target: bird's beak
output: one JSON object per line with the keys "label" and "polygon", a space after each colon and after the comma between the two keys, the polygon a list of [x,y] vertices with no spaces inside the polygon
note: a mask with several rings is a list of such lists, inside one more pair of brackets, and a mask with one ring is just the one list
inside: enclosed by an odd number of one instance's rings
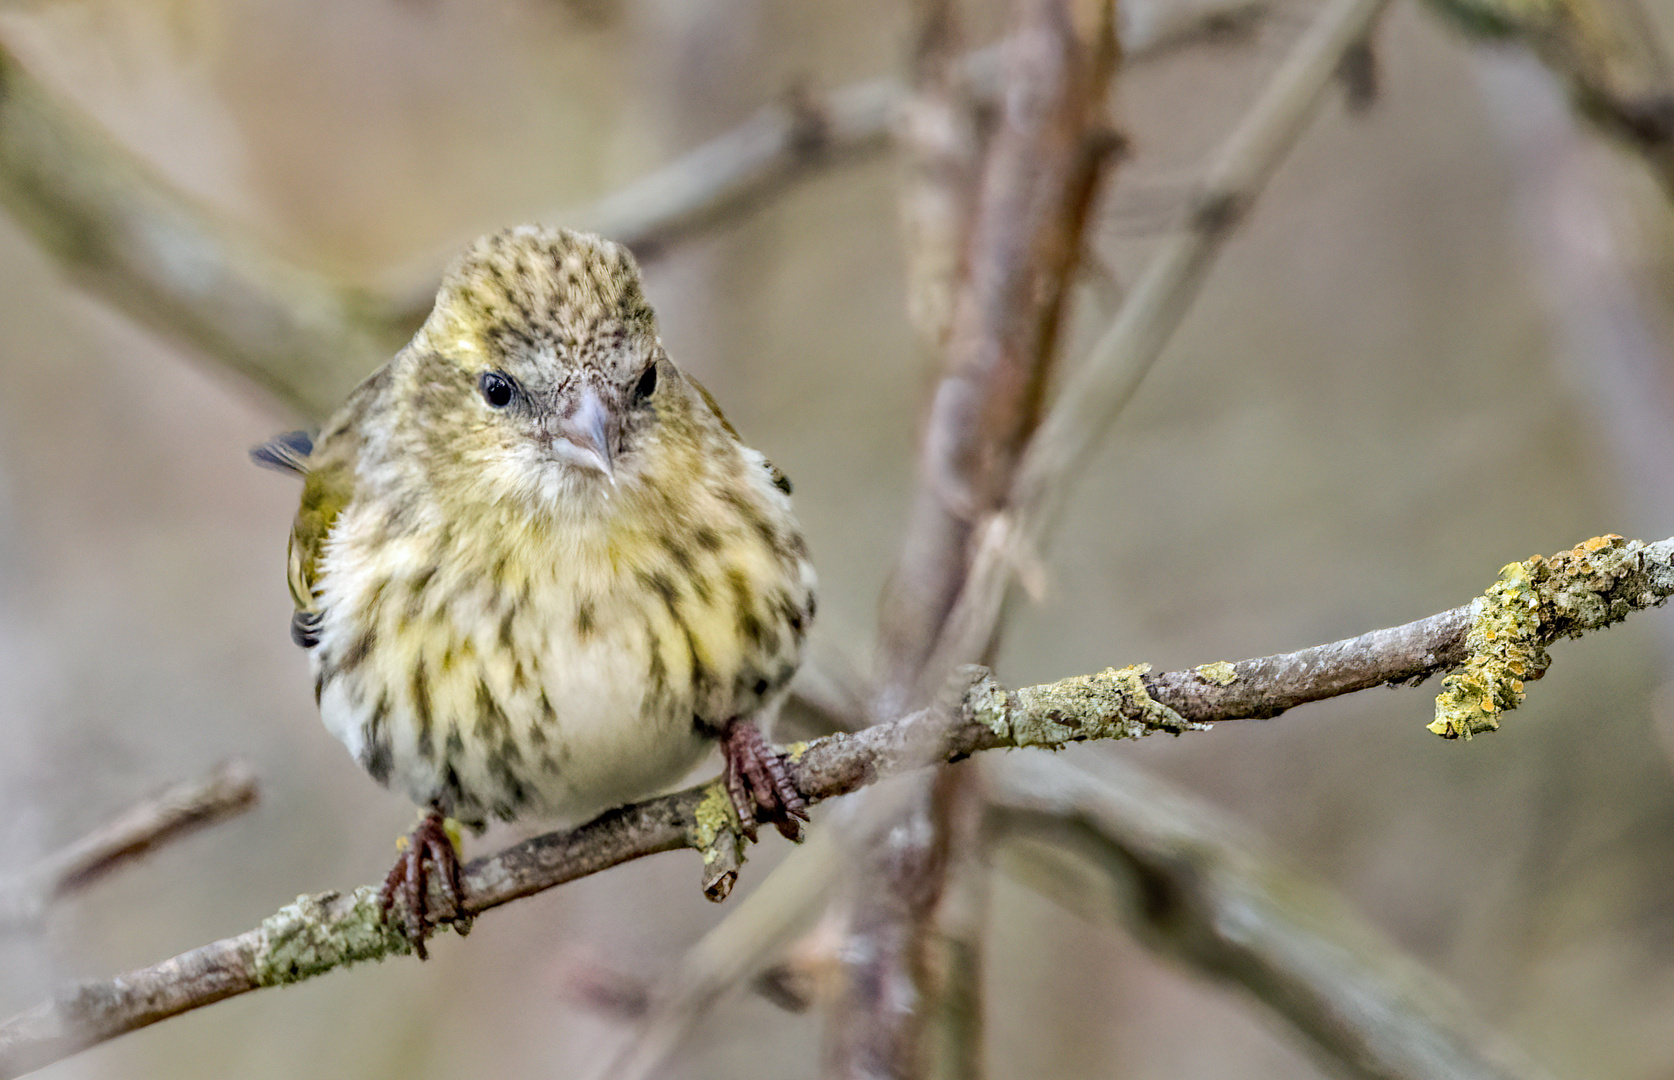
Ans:
{"label": "bird's beak", "polygon": [[596,390],[589,387],[580,390],[573,409],[555,424],[557,439],[554,448],[558,456],[576,465],[597,471],[614,485],[614,455],[618,432],[617,421]]}

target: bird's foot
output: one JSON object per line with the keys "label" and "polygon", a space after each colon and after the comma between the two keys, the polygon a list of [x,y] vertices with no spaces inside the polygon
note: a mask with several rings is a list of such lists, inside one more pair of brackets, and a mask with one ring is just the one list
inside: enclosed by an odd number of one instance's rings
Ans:
{"label": "bird's foot", "polygon": [[737,811],[743,833],[751,841],[755,841],[757,820],[772,822],[783,836],[793,841],[802,840],[802,823],[808,820],[807,803],[790,780],[783,756],[768,745],[759,728],[750,718],[732,719],[722,734],[721,745],[726,764],[725,777],[727,790]]}
{"label": "bird's foot", "polygon": [[460,913],[462,892],[458,849],[441,812],[431,809],[405,840],[400,855],[387,876],[380,893],[380,904],[384,920],[388,924],[398,893],[404,901],[405,935],[421,961],[427,959],[425,940],[428,933],[438,922],[429,908],[429,883],[434,876],[455,917]]}

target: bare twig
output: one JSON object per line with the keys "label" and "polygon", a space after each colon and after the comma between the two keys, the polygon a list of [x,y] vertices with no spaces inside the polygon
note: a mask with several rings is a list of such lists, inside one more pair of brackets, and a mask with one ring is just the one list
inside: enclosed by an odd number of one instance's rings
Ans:
{"label": "bare twig", "polygon": [[[1293,653],[1149,676],[1137,666],[1009,692],[984,674],[974,673],[964,692],[903,719],[793,747],[788,766],[792,781],[809,802],[823,801],[927,764],[1006,747],[1058,747],[1089,739],[1139,737],[1157,731],[1176,733],[1220,721],[1276,715],[1296,705],[1388,683],[1409,683],[1458,664],[1467,654],[1467,634],[1477,603],[1400,626]],[[375,885],[300,898],[255,929],[109,981],[85,983],[0,1024],[0,1078],[10,1078],[139,1027],[242,993],[310,978],[346,964],[407,953],[411,947],[402,931],[384,927]],[[465,867],[465,917],[643,856],[714,843],[714,807],[731,805],[718,782],[614,810],[575,830],[539,836]],[[1674,595],[1674,537],[1650,544],[1631,542],[1613,549],[1626,560],[1589,591],[1578,580],[1555,586],[1572,614],[1541,625],[1544,643],[1605,625]]]}
{"label": "bare twig", "polygon": [[371,298],[290,261],[227,224],[162,179],[70,105],[58,98],[0,47],[0,205],[84,287],[142,323],[178,337],[249,378],[304,415],[324,416],[358,378],[398,347],[403,328]]}
{"label": "bare twig", "polygon": [[117,817],[13,879],[0,883],[0,927],[33,923],[53,901],[94,882],[105,875],[167,843],[246,811],[255,804],[258,795],[256,778],[248,766],[238,761],[222,764],[202,779],[177,783],[136,804]]}
{"label": "bare twig", "polygon": [[[1014,843],[1000,845],[1019,877],[1085,913],[1134,927],[1149,945],[1197,970],[1242,986],[1305,1036],[1308,1045],[1334,1075],[1373,1080],[1531,1080],[1544,1074],[1505,1048],[1456,996],[1377,932],[1325,885],[1292,868],[1211,809],[1117,759],[1103,759],[1098,777],[1045,755],[1017,755],[990,771],[992,812]],[[1074,884],[1062,888],[1055,863],[1073,851],[1115,881],[1119,908]],[[1014,841],[1031,838],[1052,844],[1048,852]],[[1036,873],[1043,855],[1051,873]]]}

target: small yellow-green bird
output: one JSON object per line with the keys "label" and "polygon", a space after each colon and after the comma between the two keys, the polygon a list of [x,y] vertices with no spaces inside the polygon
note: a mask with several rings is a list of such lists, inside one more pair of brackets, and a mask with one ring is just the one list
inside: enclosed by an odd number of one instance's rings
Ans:
{"label": "small yellow-green bird", "polygon": [[815,580],[784,475],[740,440],[706,390],[667,357],[630,253],[596,236],[526,225],[478,240],[447,272],[428,320],[404,349],[357,388],[315,439],[293,432],[252,451],[257,462],[298,472],[307,479],[288,547],[293,639],[308,651],[322,720],[378,782],[403,790],[428,812],[384,885],[386,915],[398,890],[406,898],[407,934],[423,957],[429,866],[457,905],[459,868],[444,818],[481,830],[490,817],[579,820],[672,785],[718,743],[725,754],[727,785],[749,836],[760,817],[794,838],[807,809],[756,724],[775,710],[795,670],[815,608]]}

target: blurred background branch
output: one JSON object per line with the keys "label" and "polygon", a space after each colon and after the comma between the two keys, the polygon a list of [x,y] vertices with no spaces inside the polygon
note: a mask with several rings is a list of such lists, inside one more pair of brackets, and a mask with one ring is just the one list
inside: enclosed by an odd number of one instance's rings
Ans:
{"label": "blurred background branch", "polygon": [[1670,199],[1674,201],[1674,70],[1655,26],[1637,0],[1555,0],[1549,3],[1524,3],[1513,0],[1430,0],[1430,4],[1471,37],[1493,43],[1514,43],[1531,50],[1566,90],[1578,112],[1602,131],[1641,156]]}
{"label": "blurred background branch", "polygon": [[263,387],[291,409],[310,417],[324,416],[365,372],[386,358],[402,341],[401,328],[375,300],[285,258],[238,227],[221,220],[167,182],[46,87],[9,53],[0,48],[0,198],[9,213],[80,285],[142,324],[178,337]]}
{"label": "blurred background branch", "polygon": [[[457,243],[425,259],[423,269],[395,275],[418,283],[390,297],[350,286],[284,255],[244,227],[228,222],[168,182],[42,82],[0,44],[0,197],[10,214],[80,285],[141,323],[180,339],[259,385],[300,416],[318,421],[337,405],[351,386],[400,347],[430,311],[438,268],[457,252]],[[611,236],[648,259],[670,244],[751,211],[793,181],[816,170],[867,159],[886,151],[906,91],[898,80],[879,79],[844,88],[822,97],[792,92],[735,128],[594,203],[557,212],[546,220]],[[1199,42],[1208,34],[1247,33],[1269,0],[1216,0],[1178,16],[1149,20],[1139,54],[1158,55]],[[997,82],[997,49],[962,57],[960,68],[977,94],[991,97]]]}
{"label": "blurred background branch", "polygon": [[[1483,1024],[1457,994],[1409,959],[1339,898],[1202,803],[1117,760],[1101,761],[1097,776],[1042,754],[1010,756],[991,770],[991,810],[1001,834],[1002,864],[1086,918],[1132,928],[1152,948],[1195,971],[1239,985],[1303,1036],[1334,1075],[1372,1080],[1528,1080],[1547,1075],[1524,1060]],[[1072,883],[1085,868],[1065,869],[1059,864],[1066,854],[1078,856],[1112,881],[1114,902],[1106,906],[1098,888]]]}
{"label": "blurred background branch", "polygon": [[174,784],[132,806],[122,814],[15,877],[0,880],[0,933],[31,926],[40,920],[54,901],[84,887],[164,845],[251,809],[258,799],[258,784],[252,769],[242,762],[222,763],[201,779]]}

